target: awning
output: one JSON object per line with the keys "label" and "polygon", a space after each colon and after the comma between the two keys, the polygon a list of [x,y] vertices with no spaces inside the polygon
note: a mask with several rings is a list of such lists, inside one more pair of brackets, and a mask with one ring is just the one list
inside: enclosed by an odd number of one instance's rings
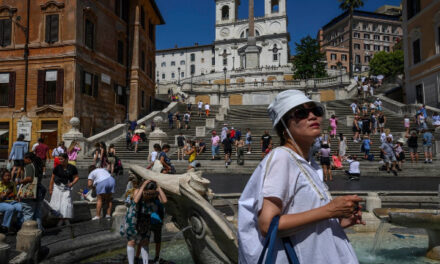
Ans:
{"label": "awning", "polygon": [[57,131],[56,129],[42,129],[36,132],[37,133],[49,133]]}
{"label": "awning", "polygon": [[10,132],[8,131],[10,130],[0,130],[0,136],[2,136]]}

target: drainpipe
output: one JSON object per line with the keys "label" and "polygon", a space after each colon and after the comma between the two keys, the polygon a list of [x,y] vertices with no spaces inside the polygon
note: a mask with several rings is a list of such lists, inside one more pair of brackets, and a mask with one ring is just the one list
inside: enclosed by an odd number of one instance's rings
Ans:
{"label": "drainpipe", "polygon": [[27,100],[28,80],[28,75],[29,61],[28,56],[29,58],[29,36],[30,16],[30,0],[27,0],[27,19],[25,33],[25,41],[24,54],[25,66],[24,95],[24,100],[23,111],[26,112],[27,110]]}

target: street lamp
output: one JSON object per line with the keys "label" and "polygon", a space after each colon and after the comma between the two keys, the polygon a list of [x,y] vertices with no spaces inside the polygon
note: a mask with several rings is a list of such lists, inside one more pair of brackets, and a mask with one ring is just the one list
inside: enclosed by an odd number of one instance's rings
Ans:
{"label": "street lamp", "polygon": [[277,58],[279,62],[280,59],[279,57],[278,50],[278,49],[276,45],[275,44],[272,50],[273,54],[278,56]]}
{"label": "street lamp", "polygon": [[225,67],[223,68],[224,74],[224,92],[226,95],[226,78],[227,68]]}
{"label": "street lamp", "polygon": [[235,70],[235,56],[232,56],[233,62],[233,69],[231,70]]}
{"label": "street lamp", "polygon": [[281,53],[278,53],[279,67],[281,67]]}
{"label": "street lamp", "polygon": [[180,73],[181,69],[182,68],[178,67],[178,86],[180,86]]}
{"label": "street lamp", "polygon": [[190,91],[192,94],[193,88],[193,73],[191,73],[191,78],[190,85],[191,83],[190,87]]}

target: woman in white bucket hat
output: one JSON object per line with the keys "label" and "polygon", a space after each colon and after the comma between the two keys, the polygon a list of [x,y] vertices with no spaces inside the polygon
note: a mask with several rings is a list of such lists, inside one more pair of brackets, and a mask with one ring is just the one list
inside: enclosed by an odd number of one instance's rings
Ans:
{"label": "woman in white bucket hat", "polygon": [[[273,122],[273,126],[281,140],[281,146],[273,150],[257,167],[247,184],[239,200],[238,225],[239,255],[239,263],[257,263],[263,248],[263,241],[268,231],[270,223],[275,216],[279,215],[278,237],[288,237],[292,243],[297,256],[300,263],[316,263],[347,264],[358,263],[355,253],[343,229],[350,226],[363,223],[359,204],[361,200],[357,195],[339,197],[332,199],[327,187],[322,180],[322,170],[313,159],[309,159],[309,151],[315,139],[321,133],[321,126],[324,110],[319,102],[315,102],[306,97],[303,92],[296,90],[288,90],[277,95],[274,101],[268,108],[269,115]],[[271,263],[290,263],[279,238],[275,243],[275,250]]]}

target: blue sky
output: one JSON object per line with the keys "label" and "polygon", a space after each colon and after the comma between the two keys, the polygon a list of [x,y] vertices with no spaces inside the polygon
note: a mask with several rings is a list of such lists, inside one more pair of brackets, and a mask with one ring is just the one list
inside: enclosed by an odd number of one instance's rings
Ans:
{"label": "blue sky", "polygon": [[[185,46],[192,46],[196,41],[200,44],[210,44],[214,41],[215,35],[215,0],[155,0],[167,24],[157,27],[157,49],[162,49],[173,48],[176,44],[180,47]],[[294,52],[294,43],[308,35],[316,37],[317,32],[320,28],[342,12],[339,8],[339,4],[338,0],[287,0],[288,30],[291,36],[290,46],[292,55]],[[364,0],[365,6],[360,10],[373,11],[384,4],[399,5],[402,0]],[[241,4],[239,8],[239,18],[244,18],[248,17],[248,0],[241,0]],[[254,0],[255,4],[255,16],[264,16],[264,0]]]}

